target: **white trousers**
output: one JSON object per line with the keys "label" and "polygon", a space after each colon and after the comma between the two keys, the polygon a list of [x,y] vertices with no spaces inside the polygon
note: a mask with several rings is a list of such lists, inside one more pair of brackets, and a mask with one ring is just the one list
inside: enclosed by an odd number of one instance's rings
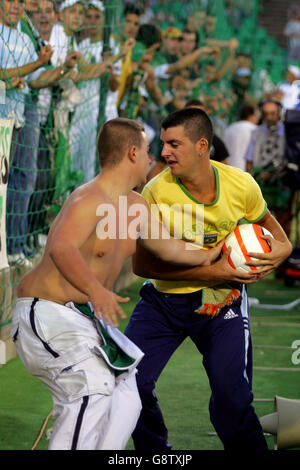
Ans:
{"label": "white trousers", "polygon": [[141,409],[141,404],[135,380],[136,369],[116,377],[114,373],[94,351],[94,347],[100,345],[101,339],[94,325],[93,320],[62,305],[41,299],[23,298],[18,300],[13,313],[13,320],[11,332],[18,353],[29,373],[40,378],[51,391],[53,399],[53,415],[55,422],[49,446],[50,450],[121,450],[125,448],[138,419]]}

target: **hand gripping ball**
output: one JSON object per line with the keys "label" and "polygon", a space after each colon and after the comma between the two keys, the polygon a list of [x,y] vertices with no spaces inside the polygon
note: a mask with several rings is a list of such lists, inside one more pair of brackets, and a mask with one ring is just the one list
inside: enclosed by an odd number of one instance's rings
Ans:
{"label": "hand gripping ball", "polygon": [[261,236],[268,235],[273,236],[267,229],[256,224],[243,224],[236,227],[226,238],[222,249],[223,253],[228,247],[231,247],[231,252],[228,259],[230,264],[233,268],[243,272],[256,271],[258,268],[254,266],[249,266],[244,264],[254,259],[248,256],[248,252],[263,253],[267,253],[271,251],[271,247],[267,241],[261,238]]}

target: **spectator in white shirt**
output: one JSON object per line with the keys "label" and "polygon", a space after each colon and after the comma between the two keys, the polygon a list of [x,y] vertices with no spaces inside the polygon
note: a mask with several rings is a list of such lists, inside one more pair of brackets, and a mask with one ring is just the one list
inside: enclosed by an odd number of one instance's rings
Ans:
{"label": "spectator in white shirt", "polygon": [[38,55],[31,40],[28,35],[21,31],[20,20],[24,13],[24,2],[20,0],[3,0],[0,5],[0,49],[1,53],[0,74],[0,79],[4,81],[7,88],[5,102],[0,105],[0,118],[14,117],[15,121],[15,127],[11,152],[11,161],[8,184],[7,203],[7,248],[10,262],[22,262],[26,264],[27,249],[26,242],[28,229],[27,224],[27,215],[29,200],[34,188],[36,173],[36,164],[39,134],[39,130],[36,106],[30,94],[31,89],[45,86],[47,74],[43,67],[51,59],[52,51],[50,46],[43,47]]}
{"label": "spectator in white shirt", "polygon": [[224,141],[229,152],[228,163],[230,165],[241,169],[245,172],[246,168],[245,154],[249,144],[252,132],[257,127],[258,117],[258,113],[254,106],[246,104],[241,108],[240,115],[240,120],[229,125],[225,130],[224,137]]}
{"label": "spectator in white shirt", "polygon": [[280,100],[284,111],[291,109],[300,109],[300,66],[292,64],[289,64],[287,70],[286,76],[286,80],[284,83],[280,84],[278,88],[280,96]]}

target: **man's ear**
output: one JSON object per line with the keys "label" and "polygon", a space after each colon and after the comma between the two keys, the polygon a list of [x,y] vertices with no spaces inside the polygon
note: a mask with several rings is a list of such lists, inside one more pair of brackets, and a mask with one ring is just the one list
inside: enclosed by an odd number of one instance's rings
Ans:
{"label": "man's ear", "polygon": [[196,146],[197,150],[200,155],[203,155],[208,151],[209,147],[207,139],[203,138],[202,138],[197,141]]}
{"label": "man's ear", "polygon": [[135,163],[136,161],[136,146],[131,146],[128,151],[128,157],[131,162]]}

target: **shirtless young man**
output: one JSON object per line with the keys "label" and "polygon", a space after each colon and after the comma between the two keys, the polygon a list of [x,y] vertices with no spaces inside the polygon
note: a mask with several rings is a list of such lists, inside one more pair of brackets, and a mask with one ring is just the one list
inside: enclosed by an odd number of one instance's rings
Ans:
{"label": "shirtless young man", "polygon": [[[168,237],[162,238],[165,229],[161,227],[160,237],[155,239],[147,238],[152,223],[150,211],[144,198],[131,190],[145,181],[149,165],[147,137],[141,125],[127,119],[117,118],[104,124],[99,134],[98,145],[101,173],[90,182],[77,189],[70,195],[50,229],[44,255],[40,263],[23,277],[17,289],[18,300],[13,315],[12,335],[19,355],[30,373],[40,378],[48,387],[53,394],[55,426],[48,449],[124,449],[137,421],[141,407],[135,380],[135,367],[144,354],[116,328],[118,324],[117,317],[124,319],[125,315],[118,303],[128,302],[111,291],[125,259],[135,252],[136,236],[130,236],[130,222],[134,222],[133,216],[121,213],[120,196],[127,197],[128,208],[147,210],[138,225],[137,236],[144,237],[140,240],[147,248],[167,261],[192,265],[208,264],[220,254],[220,247],[207,252],[200,250],[186,250],[185,241]],[[107,364],[110,342],[107,333],[122,340],[125,352],[133,359],[127,367],[113,361]],[[111,226],[112,233],[101,231],[101,222],[110,208],[116,216],[117,227]],[[115,237],[115,229],[126,220],[127,236]]]}

